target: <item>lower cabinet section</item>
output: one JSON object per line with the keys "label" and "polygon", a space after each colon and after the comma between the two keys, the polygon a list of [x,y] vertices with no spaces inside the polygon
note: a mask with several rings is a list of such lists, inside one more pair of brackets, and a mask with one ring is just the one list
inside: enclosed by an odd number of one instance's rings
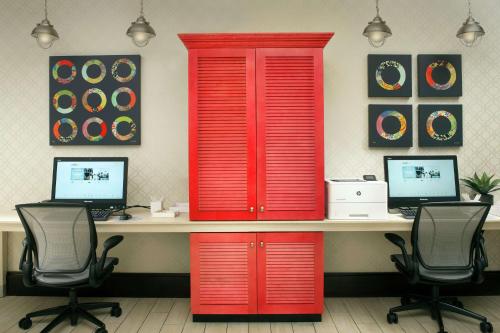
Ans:
{"label": "lower cabinet section", "polygon": [[191,295],[192,314],[248,314],[257,313],[257,293],[256,234],[252,233],[192,233],[190,237]]}
{"label": "lower cabinet section", "polygon": [[258,313],[267,314],[302,314],[323,313],[323,279],[324,275],[323,258],[323,233],[258,233],[257,238],[258,243],[257,254],[257,267]]}
{"label": "lower cabinet section", "polygon": [[191,303],[193,315],[256,315],[322,314],[323,310],[323,232],[282,233],[192,233],[190,237],[191,249]]}

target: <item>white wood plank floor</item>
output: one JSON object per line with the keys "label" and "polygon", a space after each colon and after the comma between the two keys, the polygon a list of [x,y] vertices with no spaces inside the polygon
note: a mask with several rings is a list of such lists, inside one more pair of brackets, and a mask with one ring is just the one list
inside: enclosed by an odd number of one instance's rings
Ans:
{"label": "white wood plank floor", "polygon": [[[123,312],[122,316],[118,318],[111,317],[105,310],[92,312],[106,323],[108,332],[126,333],[289,333],[434,333],[438,331],[436,324],[425,311],[415,311],[399,315],[399,325],[389,325],[386,321],[386,314],[389,307],[398,305],[399,298],[326,298],[322,322],[312,323],[193,323],[190,311],[189,299],[147,298],[81,298],[81,302],[110,300],[120,302]],[[31,297],[11,297],[0,298],[0,332],[13,333],[28,332],[33,333],[41,331],[53,317],[39,318],[34,319],[32,329],[25,331],[18,328],[18,321],[25,313],[39,309],[66,304],[67,298]],[[500,331],[500,296],[487,296],[483,297],[460,297],[467,308],[487,316],[490,322]],[[479,322],[452,314],[444,313],[445,327],[449,333],[466,333],[479,332]],[[75,333],[94,332],[95,327],[82,320],[77,327],[73,327],[66,323],[61,324],[53,333]]]}

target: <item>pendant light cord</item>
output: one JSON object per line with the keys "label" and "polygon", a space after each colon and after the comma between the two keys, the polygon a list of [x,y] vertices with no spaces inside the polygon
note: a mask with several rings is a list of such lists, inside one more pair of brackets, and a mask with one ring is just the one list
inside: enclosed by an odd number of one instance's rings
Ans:
{"label": "pendant light cord", "polygon": [[48,20],[48,13],[47,4],[47,0],[45,0],[45,8],[44,6],[45,12],[45,20]]}
{"label": "pendant light cord", "polygon": [[141,0],[141,1],[140,16],[144,16],[144,9],[143,11],[144,5],[144,0]]}
{"label": "pendant light cord", "polygon": [[379,16],[379,0],[376,0],[376,6],[377,16]]}
{"label": "pendant light cord", "polygon": [[469,17],[472,17],[471,2],[471,0],[467,0],[468,6],[468,13]]}

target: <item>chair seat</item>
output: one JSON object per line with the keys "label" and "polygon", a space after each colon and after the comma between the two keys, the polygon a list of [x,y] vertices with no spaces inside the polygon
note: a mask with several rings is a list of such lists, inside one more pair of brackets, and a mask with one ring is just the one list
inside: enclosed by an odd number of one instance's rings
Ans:
{"label": "chair seat", "polygon": [[[89,282],[89,274],[90,266],[88,266],[87,269],[79,273],[47,273],[35,272],[34,275],[35,279],[39,285],[44,285],[52,287],[57,286],[63,287],[67,287],[85,285]],[[113,267],[118,264],[118,258],[113,257],[109,257],[105,259],[104,268],[104,272],[108,271],[108,270],[112,271]]]}
{"label": "chair seat", "polygon": [[[430,282],[440,282],[457,283],[466,282],[470,281],[474,273],[473,268],[466,270],[429,270],[420,264],[419,265],[419,275],[422,280],[426,280]],[[404,256],[401,254],[395,254],[391,256],[391,260],[396,263],[397,268],[401,270],[403,274],[407,272],[403,271],[407,268],[404,261]]]}

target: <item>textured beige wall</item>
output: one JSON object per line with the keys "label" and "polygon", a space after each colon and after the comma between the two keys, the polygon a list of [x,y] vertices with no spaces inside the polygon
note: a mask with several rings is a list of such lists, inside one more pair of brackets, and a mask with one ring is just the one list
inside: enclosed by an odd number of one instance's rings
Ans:
{"label": "textured beige wall", "polygon": [[[146,14],[159,36],[145,49],[135,48],[125,35],[125,30],[138,13],[138,0],[49,0],[49,17],[62,37],[50,50],[40,50],[29,36],[30,30],[43,16],[42,0],[0,0],[0,40],[4,43],[0,55],[0,88],[2,99],[0,106],[0,207],[11,207],[15,203],[45,199],[50,195],[51,163],[53,156],[101,155],[130,156],[129,194],[130,204],[147,204],[151,195],[163,195],[169,203],[187,200],[187,52],[175,34],[183,32],[334,31],[336,35],[325,50],[325,146],[326,174],[331,177],[350,177],[372,172],[382,178],[382,156],[389,153],[432,154],[457,153],[462,176],[478,170],[500,173],[500,123],[498,119],[500,88],[500,2],[496,0],[474,1],[474,12],[487,31],[487,36],[478,47],[471,49],[463,48],[454,36],[466,14],[464,1],[450,0],[387,0],[381,2],[382,14],[395,34],[382,49],[372,49],[361,35],[361,31],[374,14],[373,0],[146,0]],[[142,146],[135,147],[49,147],[48,142],[48,55],[126,54],[142,54]],[[368,103],[412,103],[415,117],[417,103],[462,103],[464,107],[464,147],[451,149],[369,149],[367,143],[367,107]],[[417,53],[463,53],[464,96],[460,99],[382,98],[367,98],[366,59],[367,53],[413,53],[414,78]],[[187,235],[127,235],[126,241],[115,253],[121,257],[120,270],[125,271],[150,271],[185,272],[189,268]],[[343,233],[326,236],[326,266],[329,271],[384,271],[392,269],[387,256],[395,249],[383,239],[383,233]],[[9,270],[16,269],[21,234],[14,234],[9,238]],[[500,250],[491,245],[490,253],[494,265],[500,266]],[[499,244],[497,234],[488,235],[492,245]],[[414,79],[414,97],[418,93]]]}

